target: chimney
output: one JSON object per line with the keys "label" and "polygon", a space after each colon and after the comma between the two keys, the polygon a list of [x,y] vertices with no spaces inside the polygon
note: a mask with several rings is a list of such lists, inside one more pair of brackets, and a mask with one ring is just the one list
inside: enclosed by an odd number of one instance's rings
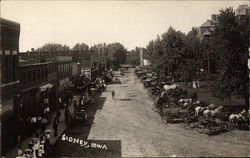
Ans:
{"label": "chimney", "polygon": [[216,14],[212,14],[211,17],[212,22],[213,21],[217,21],[217,15]]}

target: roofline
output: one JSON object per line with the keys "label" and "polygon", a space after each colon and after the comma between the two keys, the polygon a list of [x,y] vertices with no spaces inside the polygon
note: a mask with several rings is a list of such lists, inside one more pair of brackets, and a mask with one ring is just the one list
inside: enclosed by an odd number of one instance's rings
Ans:
{"label": "roofline", "polygon": [[3,22],[4,22],[8,24],[12,24],[20,27],[20,23],[16,22],[6,19],[0,17],[1,24]]}

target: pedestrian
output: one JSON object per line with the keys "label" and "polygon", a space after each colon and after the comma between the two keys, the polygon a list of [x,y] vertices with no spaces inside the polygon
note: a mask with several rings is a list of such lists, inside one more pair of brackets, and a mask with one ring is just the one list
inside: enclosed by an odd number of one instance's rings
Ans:
{"label": "pedestrian", "polygon": [[91,103],[94,104],[94,96],[92,96],[91,99]]}
{"label": "pedestrian", "polygon": [[53,123],[54,135],[54,137],[57,137],[58,126],[58,122],[56,116]]}
{"label": "pedestrian", "polygon": [[19,157],[23,156],[23,153],[24,155],[22,148],[21,150],[21,145],[18,145],[18,155]]}
{"label": "pedestrian", "polygon": [[80,102],[81,107],[85,106],[84,105],[84,99],[82,98],[81,97]]}
{"label": "pedestrian", "polygon": [[49,152],[51,145],[49,138],[46,137],[45,139],[44,148],[45,154],[47,154]]}
{"label": "pedestrian", "polygon": [[60,116],[61,116],[60,110],[58,109],[56,113],[57,124],[58,123],[59,123]]}
{"label": "pedestrian", "polygon": [[113,89],[111,93],[112,93],[112,97],[114,100],[115,95],[115,91]]}
{"label": "pedestrian", "polygon": [[31,125],[31,134],[35,132],[36,129],[37,119],[36,117],[32,117],[30,121]]}
{"label": "pedestrian", "polygon": [[77,109],[77,101],[75,99],[74,104],[74,109]]}
{"label": "pedestrian", "polygon": [[40,143],[39,134],[37,133],[36,132],[35,137],[32,138],[33,143],[33,147],[32,147],[34,154],[35,157],[38,157],[38,154],[39,150],[38,152]]}
{"label": "pedestrian", "polygon": [[58,100],[59,104],[59,108],[61,108],[63,106],[62,99],[60,96]]}
{"label": "pedestrian", "polygon": [[104,81],[103,87],[104,85],[104,91],[106,91],[106,82]]}
{"label": "pedestrian", "polygon": [[44,116],[41,121],[41,126],[42,134],[44,132],[48,123],[48,121]]}
{"label": "pedestrian", "polygon": [[50,109],[48,105],[44,110],[44,114],[48,121],[49,117]]}
{"label": "pedestrian", "polygon": [[28,145],[28,149],[30,149],[26,151],[28,151],[28,155],[31,157],[34,157],[34,152],[33,147],[34,145],[32,141],[30,141]]}
{"label": "pedestrian", "polygon": [[70,115],[70,112],[67,106],[65,109],[65,114],[64,112],[65,118],[65,123],[68,124]]}

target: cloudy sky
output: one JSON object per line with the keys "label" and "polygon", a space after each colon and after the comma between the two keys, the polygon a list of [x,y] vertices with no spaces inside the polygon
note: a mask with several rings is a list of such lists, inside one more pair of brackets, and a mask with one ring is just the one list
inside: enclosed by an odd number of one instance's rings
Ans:
{"label": "cloudy sky", "polygon": [[1,0],[1,17],[17,22],[21,24],[20,44],[20,51],[24,51],[39,47],[49,42],[65,44],[72,47],[79,42],[84,42],[90,46],[99,43],[104,43],[120,42],[129,50],[133,49],[137,46],[141,47],[145,47],[149,41],[166,31],[172,25],[175,29],[186,33],[191,30],[192,26],[199,26],[207,20],[211,18],[211,14],[219,13],[219,9],[231,6],[235,9],[241,4],[248,4],[248,0],[242,1],[219,1],[215,0],[211,1],[197,0],[193,1],[189,0],[183,1],[163,1],[159,0],[137,1],[90,1],[78,0],[70,1],[64,0],[44,1],[39,1]]}

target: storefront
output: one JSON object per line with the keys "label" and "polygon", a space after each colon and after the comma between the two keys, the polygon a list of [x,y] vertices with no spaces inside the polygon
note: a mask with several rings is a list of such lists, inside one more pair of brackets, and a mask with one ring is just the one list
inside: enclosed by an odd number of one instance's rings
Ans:
{"label": "storefront", "polygon": [[59,87],[58,88],[59,96],[64,100],[66,96],[66,92],[68,89],[70,83],[69,78],[68,76],[67,78],[66,78],[59,80]]}

